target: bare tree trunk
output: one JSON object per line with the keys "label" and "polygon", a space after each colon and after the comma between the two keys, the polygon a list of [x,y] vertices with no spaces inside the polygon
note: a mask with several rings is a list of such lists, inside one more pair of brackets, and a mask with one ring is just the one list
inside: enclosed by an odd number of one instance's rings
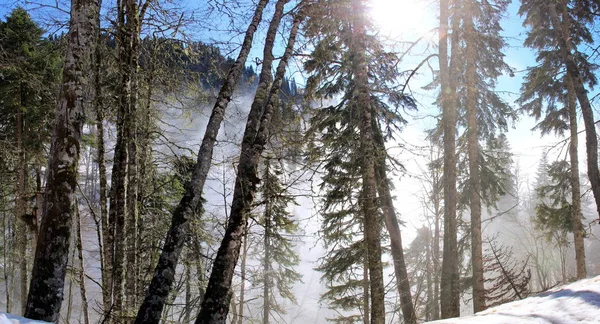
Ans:
{"label": "bare tree trunk", "polygon": [[386,159],[387,154],[383,137],[377,121],[373,121],[372,125],[376,147],[375,154],[377,158],[375,174],[375,178],[379,195],[382,210],[386,227],[390,236],[392,257],[393,259],[394,272],[396,279],[397,289],[400,299],[404,322],[406,323],[413,324],[417,322],[417,317],[414,310],[411,293],[409,280],[405,262],[401,233],[393,203],[393,200],[387,174]]}
{"label": "bare tree trunk", "polygon": [[363,320],[363,324],[370,324],[370,285],[369,280],[368,257],[368,253],[366,243],[365,244],[365,254],[363,262]]}
{"label": "bare tree trunk", "polygon": [[[22,315],[24,314],[27,300],[28,273],[27,268],[27,234],[28,230],[26,220],[26,212],[27,206],[26,197],[26,166],[25,151],[23,145],[23,116],[25,107],[18,105],[16,115],[16,144],[18,153],[17,176],[15,204],[15,217],[16,239],[16,251],[19,269],[19,281],[21,308]],[[21,98],[22,103],[23,90],[20,86]]]}
{"label": "bare tree trunk", "polygon": [[71,210],[76,188],[81,136],[84,119],[84,89],[87,80],[84,76],[89,69],[91,54],[94,42],[97,18],[100,6],[100,0],[72,0],[70,26],[60,94],[57,106],[55,124],[50,151],[43,214],[33,268],[25,316],[32,319],[54,322],[58,320],[58,316],[63,298],[64,282],[68,260],[72,220]]}
{"label": "bare tree trunk", "polygon": [[[229,302],[231,298],[231,283],[235,266],[239,257],[241,242],[246,226],[248,213],[251,206],[260,180],[257,174],[257,167],[262,153],[267,142],[271,125],[271,118],[278,102],[279,91],[285,74],[286,68],[294,47],[296,37],[302,17],[298,14],[294,19],[286,48],[277,68],[275,77],[268,96],[264,104],[264,109],[253,104],[249,114],[243,138],[230,216],[230,220],[216,257],[200,312],[196,321],[197,324],[216,324],[225,323],[229,309]],[[255,111],[255,107],[261,110]]]}
{"label": "bare tree trunk", "polygon": [[[104,127],[104,112],[101,81],[101,68],[102,56],[101,49],[103,41],[99,29],[96,34],[96,46],[94,56],[94,63],[93,67],[94,73],[94,77],[95,97],[93,102],[96,119],[97,139],[97,158],[99,178],[99,199],[100,209],[101,237],[98,241],[101,248],[100,259],[102,278],[103,313],[107,314],[112,304],[112,248],[114,244],[110,239],[114,238],[109,233],[109,229],[107,197],[107,174],[105,158]],[[99,16],[97,24],[99,25]]]}
{"label": "bare tree trunk", "polygon": [[[271,198],[268,191],[265,198],[265,209],[264,216],[265,220],[264,247],[263,274],[264,278],[263,297],[263,324],[269,324],[270,306],[270,291],[271,269],[270,250],[271,226],[271,217],[270,202]],[[266,172],[265,170],[266,179],[263,181],[268,184],[269,182],[268,175],[269,177],[269,166],[270,162],[268,158],[265,161]]]}
{"label": "bare tree trunk", "polygon": [[243,237],[243,245],[242,252],[243,250],[241,265],[241,283],[240,292],[239,309],[237,314],[238,316],[237,323],[242,324],[244,316],[244,312],[245,290],[246,272],[246,268],[248,249],[247,245],[248,235],[248,228],[246,228],[245,233]]}
{"label": "bare tree trunk", "polygon": [[440,181],[439,172],[433,169],[431,170],[432,181],[432,198],[434,209],[434,221],[433,254],[433,268],[434,282],[433,311],[432,320],[436,320],[440,318],[440,276],[440,221],[442,217],[440,205],[441,200],[440,193]]}
{"label": "bare tree trunk", "polygon": [[247,30],[238,58],[230,70],[220,91],[208,122],[205,133],[198,155],[198,159],[193,174],[192,179],[186,188],[186,192],[173,213],[171,225],[167,233],[164,245],[151,282],[143,302],[139,309],[135,323],[139,324],[146,323],[158,323],[167,297],[174,281],[175,271],[188,231],[190,218],[201,209],[201,196],[212,160],[213,150],[221,123],[227,106],[230,101],[241,70],[244,66],[250,50],[254,34],[262,18],[262,13],[269,0],[260,0],[256,7],[253,18]]}
{"label": "bare tree trunk", "polygon": [[[457,177],[456,164],[456,147],[455,138],[457,118],[456,97],[456,84],[450,78],[454,75],[457,63],[454,52],[457,48],[458,42],[458,16],[455,12],[452,19],[453,30],[451,42],[453,53],[450,65],[448,65],[448,10],[448,0],[440,0],[440,36],[439,55],[443,133],[444,155],[444,164],[443,168],[444,180],[444,237],[441,284],[440,288],[441,302],[441,318],[456,317],[460,315],[459,294],[459,263],[457,241],[457,198],[456,181]],[[453,5],[458,6],[458,0]]]}
{"label": "bare tree trunk", "polygon": [[9,273],[11,274],[14,273],[13,264],[8,252],[9,250],[9,242],[10,238],[6,234],[12,232],[10,223],[11,223],[8,219],[6,212],[3,212],[3,265],[4,263],[3,271],[5,287],[6,305],[6,312],[11,314],[12,310],[12,302],[11,293],[12,287],[11,283],[12,279]]}
{"label": "bare tree trunk", "polygon": [[86,290],[85,283],[85,266],[84,262],[82,241],[81,224],[81,220],[77,203],[75,205],[75,219],[74,219],[76,227],[76,247],[78,255],[79,267],[79,271],[78,276],[80,288],[82,310],[85,324],[89,324],[89,320],[88,303]]}
{"label": "bare tree trunk", "polygon": [[[598,141],[595,126],[594,114],[582,79],[577,64],[571,51],[573,50],[568,42],[569,36],[569,32],[565,33],[565,28],[562,26],[560,17],[557,10],[557,3],[559,0],[553,0],[549,2],[548,8],[553,27],[556,32],[555,35],[563,62],[567,70],[567,74],[572,81],[573,87],[581,108],[585,126],[588,176],[594,197],[598,213],[600,218],[600,171],[598,167]],[[568,20],[567,3],[565,0],[560,0],[560,9],[565,25],[570,27],[572,23]]]}
{"label": "bare tree trunk", "polygon": [[139,126],[137,121],[139,116],[138,109],[138,93],[139,89],[137,75],[139,70],[138,65],[140,46],[141,15],[137,0],[125,0],[125,9],[127,17],[127,21],[125,27],[126,38],[128,42],[124,62],[128,67],[127,71],[130,75],[129,84],[130,91],[128,100],[129,112],[127,120],[129,124],[127,128],[128,132],[128,174],[127,198],[126,241],[126,261],[127,267],[126,271],[125,286],[126,305],[125,310],[128,317],[133,316],[137,302],[138,262],[137,258],[138,250],[138,188],[138,132]]}
{"label": "bare tree trunk", "polygon": [[[471,253],[473,304],[473,309],[475,313],[482,311],[486,308],[485,303],[484,275],[482,242],[481,213],[481,181],[479,161],[478,123],[477,118],[478,111],[477,102],[476,60],[475,29],[472,17],[465,17],[464,21],[466,34],[466,65],[467,100],[466,104],[467,114],[467,137],[469,172],[469,196],[471,220]],[[473,3],[467,0],[467,16],[474,12]]]}
{"label": "bare tree trunk", "polygon": [[575,254],[577,274],[577,279],[582,279],[587,277],[584,235],[584,231],[582,223],[581,189],[579,175],[578,143],[577,116],[577,110],[575,90],[571,78],[566,76],[567,81],[568,99],[567,108],[569,112],[570,144],[569,151],[571,170],[570,181],[571,185],[572,211],[572,228],[574,239]]}

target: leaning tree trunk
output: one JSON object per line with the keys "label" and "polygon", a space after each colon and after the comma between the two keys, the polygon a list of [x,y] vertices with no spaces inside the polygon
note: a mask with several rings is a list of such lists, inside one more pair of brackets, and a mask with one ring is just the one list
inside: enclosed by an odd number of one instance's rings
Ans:
{"label": "leaning tree trunk", "polygon": [[[553,27],[556,32],[555,35],[563,62],[567,70],[567,74],[573,83],[573,87],[581,108],[584,122],[586,137],[587,162],[588,176],[594,197],[599,217],[600,217],[600,172],[598,164],[598,141],[595,127],[594,115],[579,69],[572,53],[572,49],[568,41],[569,37],[562,25],[557,9],[556,3],[559,0],[553,0],[549,2],[548,8]],[[565,25],[570,27],[571,23],[568,16],[566,1],[561,0],[560,12],[562,15]]]}
{"label": "leaning tree trunk", "polygon": [[81,135],[84,122],[84,98],[86,78],[94,42],[94,32],[97,27],[97,15],[99,14],[100,0],[72,0],[70,26],[62,80],[62,84],[57,106],[54,130],[51,144],[42,220],[34,262],[25,316],[32,319],[57,322],[63,295],[63,290],[68,258],[72,221],[71,210],[77,184],[77,180]]}
{"label": "leaning tree trunk", "polygon": [[[458,32],[452,32],[452,58],[449,66],[448,61],[448,40],[447,42],[449,9],[447,0],[440,0],[440,35],[439,54],[442,114],[444,157],[443,173],[444,177],[444,223],[442,273],[440,289],[441,309],[441,318],[456,317],[460,315],[459,294],[459,264],[457,240],[457,195],[456,182],[457,178],[456,163],[456,135],[457,114],[456,85],[450,78],[454,75],[457,64],[455,51],[458,44]],[[454,13],[452,23],[453,30],[458,27],[458,15]]]}
{"label": "leaning tree trunk", "polygon": [[218,96],[207,125],[205,133],[198,155],[198,159],[193,174],[192,179],[186,187],[185,193],[178,205],[173,212],[171,224],[166,236],[163,248],[145,298],[138,312],[135,323],[159,323],[165,303],[175,278],[175,271],[188,231],[190,218],[198,211],[202,209],[201,202],[201,196],[212,160],[213,150],[221,123],[224,117],[225,110],[231,98],[241,71],[244,66],[250,50],[254,34],[262,18],[262,13],[269,0],[259,0],[252,20],[247,30],[238,58],[230,69]]}
{"label": "leaning tree trunk", "polygon": [[[479,159],[478,125],[477,116],[478,111],[477,100],[477,84],[476,47],[475,30],[472,16],[464,19],[466,35],[466,86],[467,96],[466,100],[467,118],[467,138],[469,178],[469,196],[471,220],[471,254],[473,298],[473,309],[475,313],[482,311],[486,308],[485,303],[484,274],[482,245],[481,206],[481,181]],[[467,7],[468,13],[474,12],[473,4],[469,1]]]}
{"label": "leaning tree trunk", "polygon": [[[257,169],[260,158],[268,139],[271,118],[278,102],[279,91],[285,74],[286,68],[294,47],[296,37],[302,17],[299,13],[295,18],[284,54],[279,63],[272,86],[264,106],[260,108],[253,104],[249,114],[243,138],[229,222],[215,260],[200,313],[196,321],[197,324],[224,324],[228,314],[232,291],[231,284],[235,267],[239,256],[241,243],[247,222],[247,217],[260,181],[257,174]],[[256,107],[260,111],[253,111]]]}
{"label": "leaning tree trunk", "polygon": [[383,324],[385,320],[385,292],[383,278],[383,269],[381,259],[381,239],[380,234],[381,228],[377,200],[377,186],[375,172],[375,164],[376,154],[372,123],[374,113],[373,107],[370,103],[370,92],[368,86],[368,70],[365,52],[366,44],[366,27],[365,20],[366,8],[363,0],[352,0],[353,28],[353,38],[349,49],[353,56],[352,65],[355,87],[351,103],[360,111],[360,142],[362,158],[361,162],[362,184],[362,208],[364,215],[364,237],[367,247],[371,295],[371,324]]}
{"label": "leaning tree trunk", "polygon": [[411,293],[409,280],[405,261],[400,228],[397,219],[387,173],[386,160],[386,152],[384,140],[377,122],[373,120],[373,128],[375,140],[377,147],[375,152],[377,159],[375,176],[384,218],[386,227],[390,236],[392,257],[398,293],[399,294],[403,317],[405,323],[413,324],[417,322],[417,317],[414,310]]}

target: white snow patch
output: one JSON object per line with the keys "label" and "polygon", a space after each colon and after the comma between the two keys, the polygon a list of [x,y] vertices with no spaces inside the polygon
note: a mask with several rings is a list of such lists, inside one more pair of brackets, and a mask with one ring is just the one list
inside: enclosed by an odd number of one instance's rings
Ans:
{"label": "white snow patch", "polygon": [[49,322],[40,321],[28,319],[21,317],[5,313],[0,312],[0,324],[38,324],[51,323]]}
{"label": "white snow patch", "polygon": [[477,323],[494,324],[507,324],[511,323],[528,324],[559,324],[582,323],[600,323],[600,276],[585,279],[557,288],[548,291],[535,296],[494,307],[467,317],[447,319],[428,323],[445,324],[473,324]]}

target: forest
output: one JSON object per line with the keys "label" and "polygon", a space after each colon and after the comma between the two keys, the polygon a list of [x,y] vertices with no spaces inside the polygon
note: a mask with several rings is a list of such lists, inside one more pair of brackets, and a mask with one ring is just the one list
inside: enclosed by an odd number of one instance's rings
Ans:
{"label": "forest", "polygon": [[597,78],[600,59],[600,2],[591,0],[258,0],[189,2],[174,0],[38,0],[0,3],[0,311],[42,321],[58,323],[342,323],[418,323],[467,315],[543,292],[569,282],[600,275],[600,187]]}

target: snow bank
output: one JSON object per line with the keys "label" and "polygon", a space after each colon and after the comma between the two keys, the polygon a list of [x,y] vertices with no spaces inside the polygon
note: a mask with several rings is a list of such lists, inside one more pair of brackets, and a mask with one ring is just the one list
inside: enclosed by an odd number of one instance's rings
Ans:
{"label": "snow bank", "polygon": [[583,323],[600,323],[600,276],[581,280],[562,287],[553,289],[535,296],[494,307],[467,317],[455,318],[431,322],[437,324],[474,324],[478,323],[491,324],[510,324],[514,323],[525,324],[560,324]]}
{"label": "snow bank", "polygon": [[36,320],[32,320],[17,316],[5,313],[0,312],[0,324],[44,324],[44,323],[48,324],[49,322],[38,321]]}

